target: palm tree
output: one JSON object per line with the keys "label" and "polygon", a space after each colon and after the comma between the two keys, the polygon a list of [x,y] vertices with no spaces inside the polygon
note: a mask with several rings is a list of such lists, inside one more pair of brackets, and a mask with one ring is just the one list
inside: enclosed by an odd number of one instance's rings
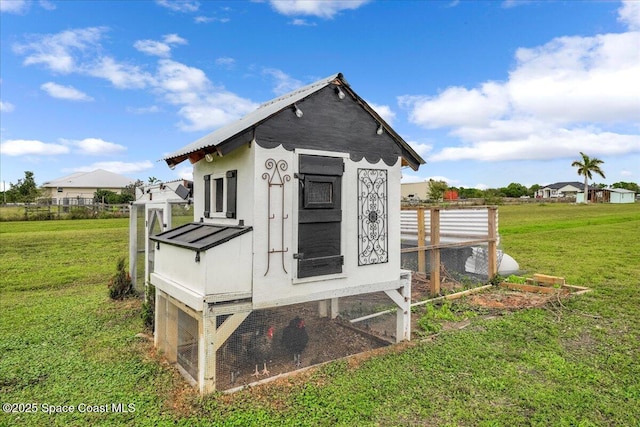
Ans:
{"label": "palm tree", "polygon": [[585,187],[584,194],[584,203],[588,203],[588,180],[592,178],[592,173],[595,173],[599,175],[603,178],[606,178],[603,171],[599,166],[604,163],[602,160],[595,158],[591,158],[587,155],[582,152],[579,153],[582,157],[582,161],[578,160],[573,162],[571,166],[579,168],[577,171],[578,175],[584,176],[584,183]]}

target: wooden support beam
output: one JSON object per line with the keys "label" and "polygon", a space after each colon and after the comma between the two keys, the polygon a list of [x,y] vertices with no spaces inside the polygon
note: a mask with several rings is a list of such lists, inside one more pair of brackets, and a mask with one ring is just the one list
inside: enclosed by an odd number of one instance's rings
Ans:
{"label": "wooden support beam", "polygon": [[497,212],[498,212],[496,207],[488,207],[488,241],[489,239],[488,248],[488,278],[491,279],[496,276],[498,272],[497,257]]}
{"label": "wooden support beam", "polygon": [[224,322],[217,329],[215,333],[215,351],[217,351],[229,337],[240,325],[249,315],[252,312],[248,311],[244,312],[235,313],[226,318]]}
{"label": "wooden support beam", "polygon": [[[418,228],[417,233],[418,233],[417,238],[418,246],[420,247],[424,246],[425,242],[425,228],[424,209],[419,207],[416,211]],[[425,251],[423,248],[422,250],[418,249],[418,271],[422,273],[426,273],[426,262]]]}
{"label": "wooden support beam", "polygon": [[[440,249],[437,248],[430,251],[431,256],[430,261],[431,272],[430,275],[430,291],[431,295],[440,295]],[[439,245],[440,241],[440,208],[435,207],[430,210],[430,244],[433,246]]]}

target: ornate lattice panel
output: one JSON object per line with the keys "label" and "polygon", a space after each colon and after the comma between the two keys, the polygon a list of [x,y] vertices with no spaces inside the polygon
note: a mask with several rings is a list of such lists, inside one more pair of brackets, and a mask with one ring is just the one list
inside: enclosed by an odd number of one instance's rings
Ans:
{"label": "ornate lattice panel", "polygon": [[358,241],[359,265],[370,265],[388,262],[388,204],[387,171],[379,169],[358,169]]}

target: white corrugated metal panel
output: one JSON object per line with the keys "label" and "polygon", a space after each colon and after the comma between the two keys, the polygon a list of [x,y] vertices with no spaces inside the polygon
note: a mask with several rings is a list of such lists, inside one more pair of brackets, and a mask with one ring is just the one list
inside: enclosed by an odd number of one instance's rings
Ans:
{"label": "white corrugated metal panel", "polygon": [[[477,209],[440,209],[440,243],[455,243],[467,241],[484,239],[488,237],[488,208],[481,208]],[[411,210],[403,210],[401,213],[401,240],[408,242],[417,242],[418,226],[417,215],[417,211]],[[428,245],[430,240],[430,209],[424,209],[426,244]],[[497,236],[499,241],[499,235],[496,229]],[[498,230],[498,225],[496,222],[496,227]]]}

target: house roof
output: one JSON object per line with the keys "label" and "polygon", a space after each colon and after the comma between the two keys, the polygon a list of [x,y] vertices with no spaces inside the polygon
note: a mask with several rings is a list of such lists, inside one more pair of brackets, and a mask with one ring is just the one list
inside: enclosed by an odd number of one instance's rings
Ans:
{"label": "house roof", "polygon": [[200,223],[189,223],[182,226],[166,231],[154,236],[149,236],[150,240],[154,241],[182,247],[196,251],[204,251],[210,248],[217,246],[243,234],[253,231],[251,226],[228,226]]}
{"label": "house roof", "polygon": [[559,182],[552,184],[547,185],[541,188],[558,189],[568,186],[572,186],[578,189],[583,189],[584,187],[584,183],[580,183],[580,182],[575,181],[573,182]]}
{"label": "house roof", "polygon": [[42,187],[48,188],[52,187],[57,188],[57,187],[88,188],[123,188],[135,181],[134,180],[118,174],[101,169],[98,169],[90,172],[78,172],[67,176],[43,183]]}
{"label": "house roof", "polygon": [[631,190],[619,188],[606,188],[608,189],[603,189],[606,190],[616,193],[628,193],[635,194],[635,192]]}
{"label": "house roof", "polygon": [[257,109],[238,120],[213,132],[170,154],[163,159],[171,168],[187,159],[194,163],[200,160],[208,153],[223,155],[237,147],[230,145],[225,151],[225,142],[255,127],[281,111],[291,107],[296,103],[306,98],[331,84],[342,88],[357,100],[358,104],[378,121],[401,148],[403,160],[403,164],[409,165],[415,170],[425,162],[400,135],[395,132],[367,103],[354,92],[341,73],[337,73],[267,102],[263,104]]}

